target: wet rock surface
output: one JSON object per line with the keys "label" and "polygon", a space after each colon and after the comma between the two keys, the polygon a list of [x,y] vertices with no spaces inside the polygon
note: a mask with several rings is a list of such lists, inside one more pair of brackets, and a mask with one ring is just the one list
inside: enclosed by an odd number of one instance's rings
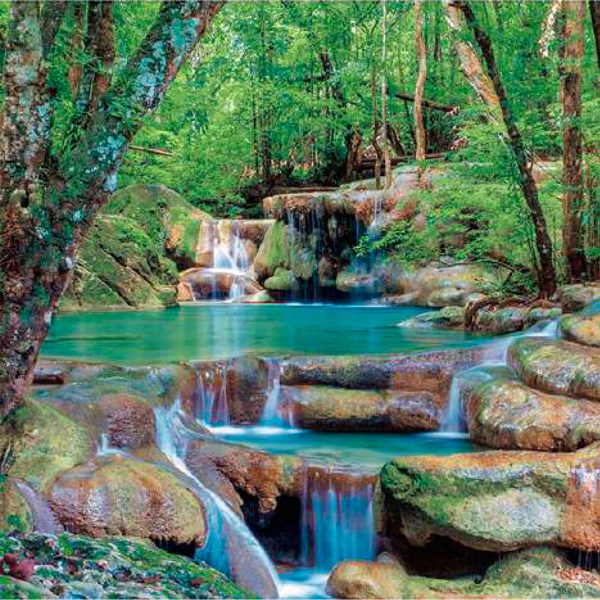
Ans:
{"label": "wet rock surface", "polygon": [[430,431],[438,429],[441,421],[441,411],[436,403],[432,394],[427,392],[407,392],[354,390],[325,386],[284,386],[281,391],[284,410],[296,425],[304,429],[312,429],[328,431]]}
{"label": "wet rock surface", "polygon": [[513,550],[538,544],[553,544],[569,548],[596,550],[600,548],[600,510],[598,480],[600,469],[600,445],[596,443],[574,453],[512,452],[495,451],[439,457],[427,456],[393,460],[385,466],[380,477],[384,496],[387,534],[391,537],[402,534],[413,544],[422,545],[434,534],[448,537],[465,545],[482,550],[500,551]]}
{"label": "wet rock surface", "polygon": [[560,331],[562,336],[565,340],[596,348],[600,347],[600,315],[582,316],[584,315],[570,315],[563,318],[560,323]]}
{"label": "wet rock surface", "polygon": [[510,555],[500,560],[489,568],[483,577],[465,577],[454,579],[429,578],[407,574],[401,565],[378,562],[348,561],[340,563],[328,578],[327,591],[336,598],[360,599],[365,598],[447,598],[452,597],[485,598],[504,597],[511,598],[570,597],[600,597],[600,579],[598,575],[573,566],[561,552],[547,548],[535,548]]}
{"label": "wet rock surface", "polygon": [[559,289],[559,296],[563,310],[567,313],[576,312],[583,309],[589,304],[600,299],[600,286],[595,284],[575,284],[563,286]]}
{"label": "wet rock surface", "polygon": [[477,382],[476,377],[462,391],[462,399],[469,437],[477,443],[494,448],[552,451],[573,451],[600,440],[600,403],[544,393],[526,386],[506,370],[495,370],[488,373],[487,381]]}
{"label": "wet rock surface", "polygon": [[512,344],[508,353],[508,364],[519,376],[522,381],[529,386],[544,392],[598,401],[600,397],[600,350],[586,347],[571,342],[538,338],[525,338]]}
{"label": "wet rock surface", "polygon": [[203,545],[206,534],[204,508],[195,495],[170,473],[154,465],[116,455],[111,455],[72,469],[57,479],[53,486],[49,496],[50,505],[59,522],[69,531],[92,536],[119,535],[132,536],[184,545]]}
{"label": "wet rock surface", "polygon": [[139,597],[166,598],[180,597],[191,598],[242,598],[253,597],[249,592],[238,587],[217,571],[182,556],[167,553],[148,542],[120,537],[96,539],[64,533],[58,536],[31,534],[26,536],[14,534],[0,534],[0,554],[4,568],[0,578],[0,595],[4,598],[135,598]]}

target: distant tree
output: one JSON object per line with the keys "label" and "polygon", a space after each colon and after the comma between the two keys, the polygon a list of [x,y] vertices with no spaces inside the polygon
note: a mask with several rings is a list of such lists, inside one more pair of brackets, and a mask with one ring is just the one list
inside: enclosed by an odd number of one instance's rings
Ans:
{"label": "distant tree", "polygon": [[569,280],[578,280],[585,278],[587,269],[585,250],[585,240],[583,222],[584,204],[583,155],[583,141],[581,121],[582,113],[582,63],[584,56],[584,23],[586,8],[584,0],[563,1],[561,5],[562,11],[561,19],[560,72],[560,93],[562,108],[563,146],[563,249]]}
{"label": "distant tree", "polygon": [[417,162],[418,176],[419,182],[421,180],[426,152],[426,136],[425,125],[423,115],[423,99],[427,73],[427,55],[424,35],[423,34],[423,11],[422,0],[414,0],[415,42],[415,50],[418,66],[418,72],[415,87],[414,113],[415,127],[416,148],[415,157]]}
{"label": "distant tree", "polygon": [[[42,2],[31,0],[11,2],[5,53],[3,80],[4,103],[1,117],[0,174],[0,416],[6,415],[21,399],[31,380],[41,344],[47,334],[54,310],[71,277],[78,249],[111,191],[115,189],[118,170],[129,143],[142,124],[143,118],[156,108],[186,59],[222,5],[221,1],[183,0],[162,2],[154,23],[117,77],[110,79],[114,51],[112,2],[93,1],[86,4],[87,24],[85,37],[86,59],[80,76],[71,78],[77,102],[66,134],[58,129],[66,116],[56,109],[56,90],[48,79],[50,57],[56,52],[67,71],[76,72],[77,51],[68,57],[56,42],[67,13],[72,10],[71,21],[75,20],[83,5],[59,0]],[[61,138],[58,151],[49,151],[56,138]]]}
{"label": "distant tree", "polygon": [[503,83],[490,37],[480,24],[467,0],[454,0],[451,4],[452,8],[458,8],[462,13],[467,26],[471,31],[479,48],[486,68],[487,74],[493,85],[494,93],[498,99],[509,142],[519,174],[519,183],[525,200],[534,229],[539,264],[537,269],[539,293],[541,297],[549,297],[555,293],[557,286],[556,272],[553,261],[553,253],[552,244],[543,210],[539,200],[537,185],[533,177],[531,162],[528,158],[520,131],[510,105],[509,99]]}

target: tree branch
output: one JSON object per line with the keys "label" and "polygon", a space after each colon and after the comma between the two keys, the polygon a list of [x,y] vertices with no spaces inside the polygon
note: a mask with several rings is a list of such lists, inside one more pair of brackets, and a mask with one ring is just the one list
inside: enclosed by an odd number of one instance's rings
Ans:
{"label": "tree branch", "polygon": [[[454,106],[440,103],[435,101],[423,98],[422,101],[422,105],[432,110],[436,110],[447,113],[457,114],[460,110],[458,106]],[[413,94],[398,92],[393,95],[399,99],[408,102],[414,102],[415,98]]]}

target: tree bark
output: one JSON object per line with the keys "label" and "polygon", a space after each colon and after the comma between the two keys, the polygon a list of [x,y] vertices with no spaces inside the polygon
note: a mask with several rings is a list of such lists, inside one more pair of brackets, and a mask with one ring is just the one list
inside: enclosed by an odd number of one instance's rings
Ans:
{"label": "tree bark", "polygon": [[587,269],[586,262],[583,220],[584,202],[584,186],[582,164],[582,155],[583,147],[581,121],[582,63],[584,55],[584,32],[585,4],[584,0],[562,1],[562,10],[560,78],[560,92],[562,107],[563,135],[563,254],[566,260],[569,281],[574,281],[585,278]]}
{"label": "tree bark", "polygon": [[380,124],[378,116],[377,89],[377,79],[375,66],[373,63],[371,70],[371,89],[372,111],[372,138],[371,142],[375,151],[376,156],[374,169],[375,185],[376,189],[381,189],[381,167],[382,151],[379,142]]}
{"label": "tree bark", "polygon": [[500,111],[500,103],[495,89],[490,77],[486,74],[474,49],[469,43],[462,38],[465,28],[464,18],[456,3],[451,0],[445,0],[447,22],[451,31],[455,34],[454,47],[458,56],[460,68],[467,81],[479,97],[488,108],[489,115],[492,119],[497,121],[501,118]]}
{"label": "tree bark", "polygon": [[424,91],[427,74],[426,49],[423,33],[423,13],[422,0],[414,0],[415,38],[415,48],[418,65],[418,73],[415,88],[415,97],[413,115],[414,113],[416,145],[415,156],[417,163],[417,176],[420,185],[423,173],[423,167],[422,163],[426,153],[426,136],[425,125],[423,117],[423,101]]}
{"label": "tree bark", "polygon": [[385,170],[385,189],[391,188],[392,184],[392,170],[390,154],[390,146],[388,136],[388,100],[387,77],[387,10],[385,0],[382,0],[382,10],[383,14],[382,19],[382,80],[381,89],[382,105],[381,109],[382,113],[382,128],[383,150]]}
{"label": "tree bark", "polygon": [[589,6],[595,43],[596,56],[597,60],[598,68],[600,71],[600,2],[597,0],[589,0]]}
{"label": "tree bark", "polygon": [[47,333],[55,307],[71,276],[77,250],[109,194],[115,188],[117,172],[128,144],[143,122],[143,117],[156,108],[191,50],[222,4],[188,0],[163,3],[155,22],[119,79],[99,102],[99,106],[82,137],[71,153],[66,153],[41,185],[39,175],[49,138],[50,108],[45,92],[45,69],[38,3],[24,1],[12,3],[5,75],[5,100],[0,163],[0,251],[2,274],[0,281],[0,417],[5,416],[21,399],[31,380],[41,344]]}
{"label": "tree bark", "polygon": [[555,270],[553,260],[552,242],[549,235],[546,220],[538,196],[537,186],[533,178],[520,132],[518,128],[509,103],[507,94],[501,79],[490,38],[479,24],[467,0],[455,0],[453,6],[461,10],[469,27],[473,33],[485,62],[488,77],[492,82],[496,98],[498,98],[502,116],[510,142],[511,147],[520,175],[520,184],[530,215],[534,228],[539,264],[538,269],[538,282],[540,297],[548,297],[553,295],[557,287]]}

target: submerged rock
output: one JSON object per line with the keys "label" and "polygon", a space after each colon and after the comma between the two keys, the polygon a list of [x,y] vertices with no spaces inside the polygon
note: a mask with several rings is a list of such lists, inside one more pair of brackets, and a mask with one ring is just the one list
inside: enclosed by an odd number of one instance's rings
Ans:
{"label": "submerged rock", "polygon": [[311,429],[331,431],[431,431],[439,428],[441,417],[441,411],[430,392],[405,392],[366,390],[354,390],[325,386],[283,386],[281,390],[282,405],[295,424],[304,429]]}
{"label": "submerged rock", "polygon": [[583,346],[570,342],[537,338],[526,338],[511,344],[508,353],[508,363],[524,382],[529,386],[544,392],[600,401],[600,350]]}
{"label": "submerged rock", "polygon": [[4,598],[172,598],[176,597],[195,598],[245,598],[253,596],[237,586],[216,570],[194,562],[188,558],[160,550],[151,543],[122,537],[95,539],[65,533],[58,536],[31,534],[26,536],[0,534],[0,548],[4,557],[11,555],[13,564],[19,565],[28,560],[33,562],[32,570],[25,581],[19,573],[0,576],[0,596]]}
{"label": "submerged rock", "polygon": [[330,576],[327,585],[327,592],[337,598],[359,599],[368,598],[447,598],[451,597],[486,598],[537,598],[564,597],[573,598],[600,597],[600,575],[573,566],[560,551],[549,548],[534,548],[506,556],[488,568],[483,578],[473,576],[454,579],[441,579],[409,575],[397,564],[376,563],[365,561],[346,561],[338,564]]}
{"label": "submerged rock", "polygon": [[482,550],[497,551],[513,550],[538,544],[549,544],[585,550],[600,550],[600,443],[573,453],[557,454],[538,452],[513,452],[493,451],[444,457],[428,456],[397,459],[387,464],[382,471],[381,482],[385,508],[386,532],[389,537],[404,536],[415,545],[424,545],[432,535],[446,536],[464,545]]}
{"label": "submerged rock", "polygon": [[197,497],[172,474],[154,465],[137,460],[129,459],[117,454],[72,469],[61,476],[53,485],[50,495],[50,504],[60,523],[69,531],[95,537],[107,535],[119,535],[132,536],[184,545],[202,546],[207,534],[204,510]]}
{"label": "submerged rock", "polygon": [[473,379],[462,392],[465,416],[470,437],[476,442],[493,448],[550,451],[573,451],[600,439],[600,403],[544,393],[526,386],[513,378],[509,372],[495,370],[491,375],[491,380],[480,383]]}
{"label": "submerged rock", "polygon": [[399,322],[397,326],[405,328],[446,329],[463,329],[465,312],[464,308],[459,306],[447,306],[438,311],[433,311],[420,314],[415,317]]}

